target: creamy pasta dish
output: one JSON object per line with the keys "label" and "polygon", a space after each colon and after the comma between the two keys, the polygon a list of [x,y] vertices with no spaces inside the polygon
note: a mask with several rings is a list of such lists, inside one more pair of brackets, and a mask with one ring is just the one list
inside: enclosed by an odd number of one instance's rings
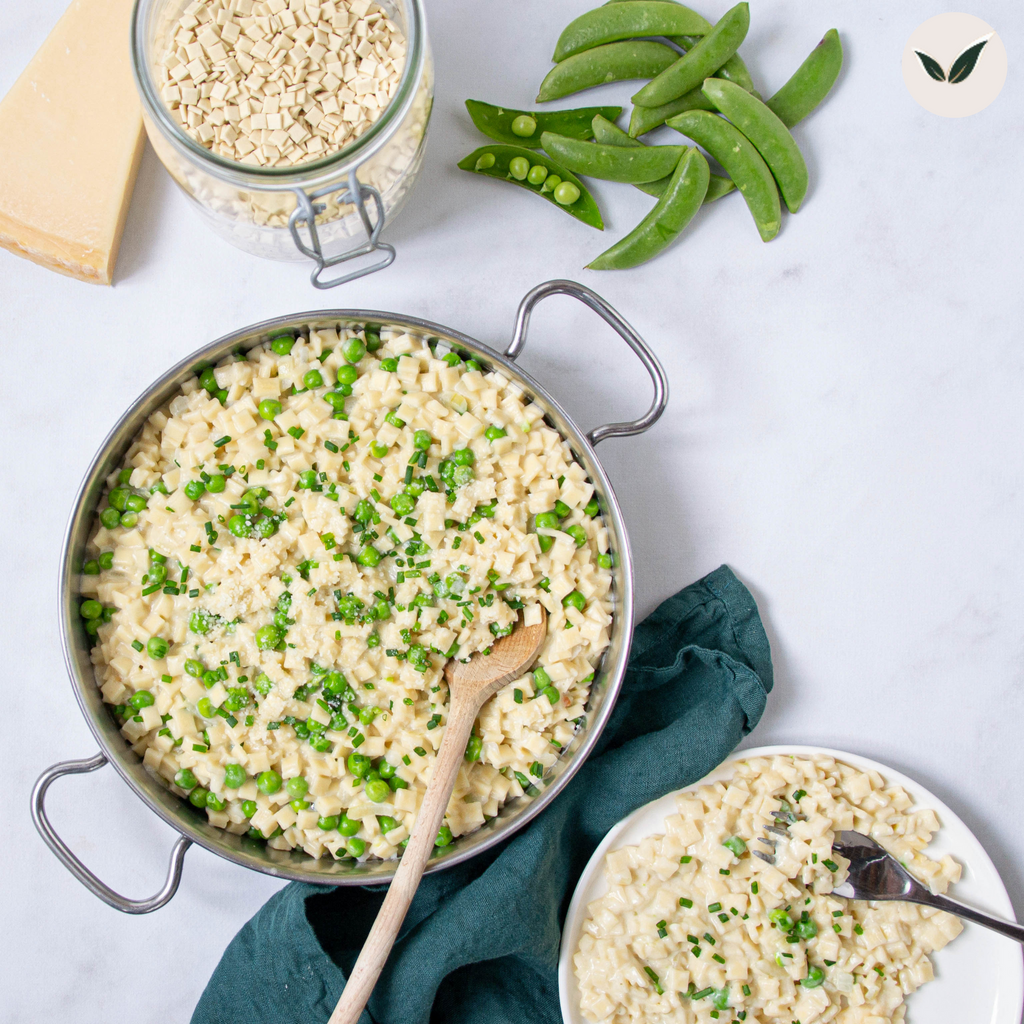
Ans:
{"label": "creamy pasta dish", "polygon": [[[825,757],[774,756],[741,762],[730,779],[678,795],[677,813],[665,819],[665,833],[610,852],[604,862],[608,893],[591,903],[574,960],[582,1011],[589,1021],[611,1024],[684,1024],[743,1021],[749,1024],[887,1024],[904,1020],[904,998],[934,976],[929,956],[957,936],[963,925],[950,914],[910,903],[850,901],[831,894],[845,880],[848,863],[832,849],[833,832],[852,829],[871,836],[937,893],[960,878],[960,866],[947,856],[934,861],[924,851],[940,824],[932,810],[911,810],[914,801],[900,786],[889,786],[877,772],[865,772]],[[759,841],[763,836],[776,843],[774,853]],[[785,836],[764,831],[769,826],[784,829]]]}
{"label": "creamy pasta dish", "polygon": [[92,638],[97,684],[143,763],[223,829],[268,840],[275,849],[356,858],[397,856],[411,831],[448,718],[444,662],[484,652],[521,622],[535,625],[547,611],[547,636],[534,669],[487,701],[480,714],[437,843],[442,846],[495,816],[504,802],[534,789],[571,739],[583,713],[597,662],[610,640],[612,555],[594,489],[565,441],[516,383],[436,341],[371,324],[364,329],[294,331],[197,373],[165,407],[152,415],[109,481],[81,578],[81,616]]}

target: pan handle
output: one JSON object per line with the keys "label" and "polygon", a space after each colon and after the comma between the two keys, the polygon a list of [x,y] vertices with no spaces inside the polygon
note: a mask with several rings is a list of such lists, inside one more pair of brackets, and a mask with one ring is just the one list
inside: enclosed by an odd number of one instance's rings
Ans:
{"label": "pan handle", "polygon": [[46,791],[55,780],[64,775],[91,772],[105,765],[108,758],[101,752],[91,758],[61,762],[51,766],[42,773],[32,790],[31,809],[33,821],[44,841],[63,864],[86,888],[114,909],[131,914],[145,914],[160,908],[174,896],[180,881],[184,856],[192,841],[183,835],[179,838],[172,849],[167,879],[158,893],[148,899],[132,900],[118,894],[99,879],[77,858],[57,834],[46,815],[44,803]]}
{"label": "pan handle", "polygon": [[587,438],[593,447],[608,437],[635,435],[644,432],[656,422],[665,410],[668,400],[668,379],[662,366],[653,351],[624,318],[600,296],[588,288],[576,282],[562,279],[548,281],[533,288],[520,303],[511,340],[503,355],[513,361],[524,347],[533,309],[542,299],[555,294],[564,294],[575,298],[596,312],[622,337],[639,358],[650,375],[654,386],[654,396],[651,406],[645,415],[631,422],[605,424],[589,432]]}

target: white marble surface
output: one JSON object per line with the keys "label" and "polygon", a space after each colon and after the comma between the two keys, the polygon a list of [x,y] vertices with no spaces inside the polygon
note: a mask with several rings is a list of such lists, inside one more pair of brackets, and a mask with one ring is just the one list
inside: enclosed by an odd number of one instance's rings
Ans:
{"label": "white marble surface", "polygon": [[[610,229],[602,236],[515,190],[455,171],[453,161],[480,143],[461,106],[466,96],[528,106],[558,31],[586,2],[431,0],[430,25],[437,66],[437,96],[425,167],[408,207],[388,233],[400,256],[388,272],[325,295],[314,293],[302,268],[252,259],[210,235],[148,151],[144,160],[113,290],[82,285],[0,252],[0,318],[7,366],[2,423],[9,468],[0,481],[4,607],[3,823],[9,835],[3,858],[2,1022],[61,1020],[184,1023],[224,946],[278,885],[192,848],[177,898],[151,917],[123,917],[88,894],[46,850],[28,820],[28,790],[43,766],[96,749],[66,682],[55,615],[58,549],[80,476],[115,417],[166,367],[208,339],[262,318],[325,305],[379,307],[433,319],[495,344],[506,340],[520,295],[546,278],[570,276],[599,289],[654,344],[672,379],[670,411],[648,435],[601,446],[634,540],[640,611],[725,561],[753,588],[772,640],[777,686],[752,743],[820,743],[872,756],[918,778],[957,810],[982,839],[1024,913],[1022,795],[1024,487],[1020,165],[1024,32],[1015,0],[990,0],[973,10],[999,30],[1010,57],[1005,92],[989,109],[967,120],[942,120],[916,107],[901,84],[899,55],[914,26],[942,9],[928,3],[754,1],[746,59],[766,94],[779,86],[831,24],[842,32],[848,63],[832,99],[797,131],[813,177],[806,206],[771,245],[762,245],[738,195],[702,213],[682,244],[642,270],[600,275],[579,268],[641,217],[651,200],[624,185],[596,187]],[[549,385],[586,427],[637,413],[649,401],[646,377],[610,331],[566,298],[540,310],[523,364]],[[109,882],[135,897],[158,888],[173,836],[108,769],[52,789],[52,817],[73,847]],[[61,12],[65,0],[0,1],[0,92],[5,91]],[[630,86],[611,86],[601,99],[628,98]]]}

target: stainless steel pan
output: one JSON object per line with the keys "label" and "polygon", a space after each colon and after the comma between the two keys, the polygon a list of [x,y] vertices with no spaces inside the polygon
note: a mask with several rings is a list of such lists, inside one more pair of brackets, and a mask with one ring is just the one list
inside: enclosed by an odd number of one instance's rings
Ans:
{"label": "stainless steel pan", "polygon": [[[610,642],[592,684],[585,720],[535,797],[525,795],[505,804],[498,816],[433,856],[427,872],[458,864],[508,838],[542,811],[560,792],[591,751],[609,717],[624,676],[634,623],[632,561],[628,539],[613,490],[594,449],[604,439],[641,433],[655,423],[667,406],[667,377],[653,352],[629,324],[597,294],[572,281],[554,280],[534,288],[520,303],[511,340],[503,353],[441,325],[388,312],[361,310],[317,311],[273,319],[243,329],[215,341],[170,369],[131,406],[108,435],[84,478],[67,528],[61,562],[59,613],[64,656],[77,701],[101,749],[92,758],[58,763],[45,770],[34,787],[31,800],[32,817],[45,842],[74,876],[103,901],[126,913],[142,914],[157,909],[175,895],[185,853],[193,841],[236,864],[286,879],[324,884],[359,885],[390,881],[396,862],[378,861],[354,865],[329,858],[317,860],[300,851],[279,851],[248,837],[234,835],[209,824],[204,814],[173,794],[129,747],[97,687],[90,658],[91,642],[77,614],[79,573],[104,484],[152,412],[166,404],[199,364],[215,364],[230,352],[244,352],[287,329],[359,326],[374,321],[436,338],[470,354],[486,367],[498,367],[545,409],[547,421],[565,437],[593,483],[607,523],[613,555],[613,622]],[[646,414],[632,422],[606,424],[584,434],[547,390],[514,364],[526,341],[531,314],[537,303],[552,294],[567,294],[586,304],[612,326],[640,359],[654,383],[654,399]],[[118,894],[94,875],[59,837],[45,814],[46,789],[60,776],[93,771],[109,762],[136,794],[180,835],[172,851],[167,879],[159,892],[148,899],[132,900]]]}

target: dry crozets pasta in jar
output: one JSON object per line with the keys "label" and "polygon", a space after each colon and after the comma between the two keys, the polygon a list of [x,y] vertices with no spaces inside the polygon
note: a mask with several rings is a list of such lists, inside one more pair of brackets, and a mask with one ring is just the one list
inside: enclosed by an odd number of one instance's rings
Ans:
{"label": "dry crozets pasta in jar", "polygon": [[[855,829],[874,838],[936,892],[960,878],[960,867],[948,855],[936,861],[924,852],[940,824],[931,810],[912,810],[913,801],[901,787],[888,785],[877,772],[860,770],[827,757],[779,756],[750,759],[737,765],[731,778],[677,796],[678,813],[665,819],[665,833],[610,852],[604,861],[608,893],[592,902],[573,961],[583,1015],[601,1024],[711,1024],[720,1020],[765,1024],[888,1024],[904,1020],[904,998],[934,976],[929,957],[963,930],[957,917],[911,903],[850,901],[831,894],[845,879],[848,863],[831,848],[835,831]],[[758,840],[782,822],[786,829],[772,835],[775,856],[761,858]]]}
{"label": "dry crozets pasta in jar", "polygon": [[480,713],[437,843],[471,832],[546,775],[582,717],[595,667],[610,638],[611,606],[608,535],[590,482],[564,439],[543,421],[543,410],[502,374],[397,328],[292,332],[197,374],[165,408],[153,414],[112,478],[82,578],[82,616],[92,636],[97,683],[143,762],[223,829],[266,838],[275,849],[302,848],[312,856],[393,858],[411,831],[447,718],[446,658],[471,656],[547,610],[547,634],[536,668],[489,700]]}

